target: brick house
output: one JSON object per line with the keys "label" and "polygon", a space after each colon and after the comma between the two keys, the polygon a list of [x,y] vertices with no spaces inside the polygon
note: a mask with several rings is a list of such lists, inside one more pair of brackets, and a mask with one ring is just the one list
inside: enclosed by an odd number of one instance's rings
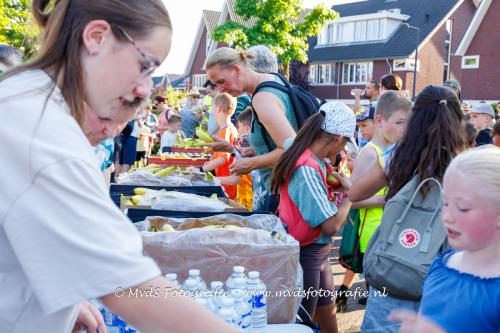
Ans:
{"label": "brick house", "polygon": [[[334,10],[340,13],[341,18],[329,23],[318,37],[310,38],[309,62],[308,67],[298,66],[298,71],[307,71],[309,90],[319,97],[330,99],[340,99],[349,103],[353,102],[350,92],[353,88],[363,88],[368,80],[372,78],[377,81],[384,75],[390,73],[398,74],[403,79],[403,87],[411,96],[413,91],[415,50],[418,43],[418,52],[416,94],[428,84],[442,85],[446,79],[471,77],[474,73],[457,68],[458,57],[454,55],[474,19],[488,1],[458,0],[369,0],[361,2],[332,6]],[[485,99],[481,91],[474,92],[472,89],[464,94],[467,99]],[[485,30],[493,34],[494,27],[499,27],[499,20],[494,21]],[[464,91],[471,85],[476,85],[475,80],[464,85]],[[500,1],[496,1],[499,10]]]}
{"label": "brick house", "polygon": [[457,43],[451,58],[450,68],[451,77],[460,81],[462,85],[462,98],[466,100],[477,100],[500,101],[500,72],[495,71],[500,69],[500,46],[499,42],[500,22],[500,1],[496,0],[482,0],[479,5],[471,22],[467,29],[463,38]]}

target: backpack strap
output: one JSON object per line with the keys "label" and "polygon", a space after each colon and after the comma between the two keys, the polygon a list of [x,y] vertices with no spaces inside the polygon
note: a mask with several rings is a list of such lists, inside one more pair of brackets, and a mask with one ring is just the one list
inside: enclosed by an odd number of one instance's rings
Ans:
{"label": "backpack strap", "polygon": [[263,139],[268,151],[272,151],[270,142],[269,141],[268,136],[270,136],[266,129],[260,121],[253,105],[253,98],[258,92],[264,88],[271,88],[276,89],[290,95],[290,83],[281,75],[277,73],[269,73],[279,77],[283,81],[285,86],[278,83],[274,81],[265,81],[259,84],[252,95],[251,105],[253,110],[253,115],[254,115],[252,124],[251,128],[251,132],[254,133],[255,126],[254,125],[255,123],[259,124],[262,129],[263,133]]}
{"label": "backpack strap", "polygon": [[[434,178],[428,178],[419,183],[417,189],[413,193],[411,198],[408,203],[400,218],[396,222],[393,227],[390,235],[387,242],[389,244],[393,244],[395,240],[397,232],[400,226],[403,222],[411,207],[416,197],[423,185],[430,181],[436,183],[438,187],[440,193],[442,193],[442,187],[438,180]],[[436,216],[439,212],[441,208],[441,200],[442,202],[441,195],[439,200],[424,234],[419,252],[427,252],[430,242],[432,231],[432,224],[434,221]]]}

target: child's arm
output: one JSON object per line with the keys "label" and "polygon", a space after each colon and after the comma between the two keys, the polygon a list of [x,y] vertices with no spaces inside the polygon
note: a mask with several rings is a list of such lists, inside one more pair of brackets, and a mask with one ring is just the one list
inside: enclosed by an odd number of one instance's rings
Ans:
{"label": "child's arm", "polygon": [[352,204],[352,208],[368,208],[383,207],[385,203],[385,196],[383,195],[375,195],[371,197],[371,198],[360,201],[354,202]]}
{"label": "child's arm", "polygon": [[227,185],[237,185],[239,184],[241,180],[241,176],[226,176],[224,177],[217,177],[221,182],[222,184]]}
{"label": "child's arm", "polygon": [[360,180],[368,170],[378,165],[378,157],[377,153],[374,148],[370,147],[365,148],[356,161],[356,164],[351,175],[351,181],[353,184]]}
{"label": "child's arm", "polygon": [[350,200],[355,201],[359,201],[367,199],[373,196],[382,188],[387,185],[387,180],[383,170],[379,167],[378,163],[372,167],[366,172],[360,178],[357,182],[353,182],[353,184],[349,192],[349,196]]}
{"label": "child's arm", "polygon": [[226,159],[225,159],[222,157],[218,157],[216,158],[206,162],[202,167],[202,170],[205,172],[212,171],[219,167],[224,165],[226,163]]}

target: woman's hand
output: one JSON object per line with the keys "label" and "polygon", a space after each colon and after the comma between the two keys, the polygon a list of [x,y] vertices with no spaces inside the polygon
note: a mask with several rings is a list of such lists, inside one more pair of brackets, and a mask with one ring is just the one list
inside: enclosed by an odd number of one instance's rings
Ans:
{"label": "woman's hand", "polygon": [[443,329],[436,324],[415,312],[404,310],[395,310],[390,313],[389,319],[393,321],[401,322],[400,333],[446,333]]}
{"label": "woman's hand", "polygon": [[230,153],[234,150],[234,146],[227,141],[224,140],[217,137],[212,138],[216,141],[211,143],[206,143],[206,147],[207,146],[218,152],[226,152]]}
{"label": "woman's hand", "polygon": [[76,333],[83,330],[88,333],[95,333],[97,332],[102,333],[106,333],[107,331],[103,318],[100,312],[89,302],[86,301],[81,303],[81,305],[75,325],[73,328],[72,333]]}
{"label": "woman's hand", "polygon": [[253,166],[252,159],[250,158],[242,158],[238,159],[234,159],[236,160],[231,164],[229,168],[232,175],[244,175],[248,174],[256,168]]}
{"label": "woman's hand", "polygon": [[256,156],[256,154],[255,150],[251,147],[240,147],[239,150],[241,154],[242,157],[251,157]]}

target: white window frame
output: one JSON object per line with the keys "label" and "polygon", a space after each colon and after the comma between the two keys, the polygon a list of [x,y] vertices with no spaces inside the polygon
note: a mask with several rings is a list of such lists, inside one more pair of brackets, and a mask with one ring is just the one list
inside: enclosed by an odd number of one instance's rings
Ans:
{"label": "white window frame", "polygon": [[[351,62],[349,63],[343,63],[342,70],[342,85],[353,85],[366,84],[372,76],[373,72],[373,62]],[[366,75],[365,80],[356,80],[356,76],[357,76],[356,70],[357,66],[361,66],[362,65],[366,65]],[[351,67],[353,71],[354,78],[350,77]],[[346,69],[347,67],[348,76],[348,80],[344,80],[346,79]]]}
{"label": "white window frame", "polygon": [[[394,59],[393,62],[393,71],[413,71],[414,69],[415,60],[410,58],[406,58],[408,59]],[[417,60],[417,72],[419,71],[420,67],[420,60]],[[404,64],[404,66],[402,67],[396,66],[400,64]]]}
{"label": "white window frame", "polygon": [[[480,64],[480,56],[478,55],[474,55],[476,56],[464,56],[462,57],[461,68],[464,69],[475,69],[479,68]],[[466,63],[467,60],[475,60],[476,63],[472,65]]]}
{"label": "white window frame", "polygon": [[[328,86],[335,85],[335,70],[336,68],[334,63],[317,63],[313,64],[310,64],[309,69],[309,76],[308,80],[310,85],[319,86]],[[330,77],[326,78],[326,68],[329,68],[328,72]]]}
{"label": "white window frame", "polygon": [[198,89],[203,88],[203,86],[207,79],[207,74],[193,74],[192,79],[192,88],[194,89]]}

